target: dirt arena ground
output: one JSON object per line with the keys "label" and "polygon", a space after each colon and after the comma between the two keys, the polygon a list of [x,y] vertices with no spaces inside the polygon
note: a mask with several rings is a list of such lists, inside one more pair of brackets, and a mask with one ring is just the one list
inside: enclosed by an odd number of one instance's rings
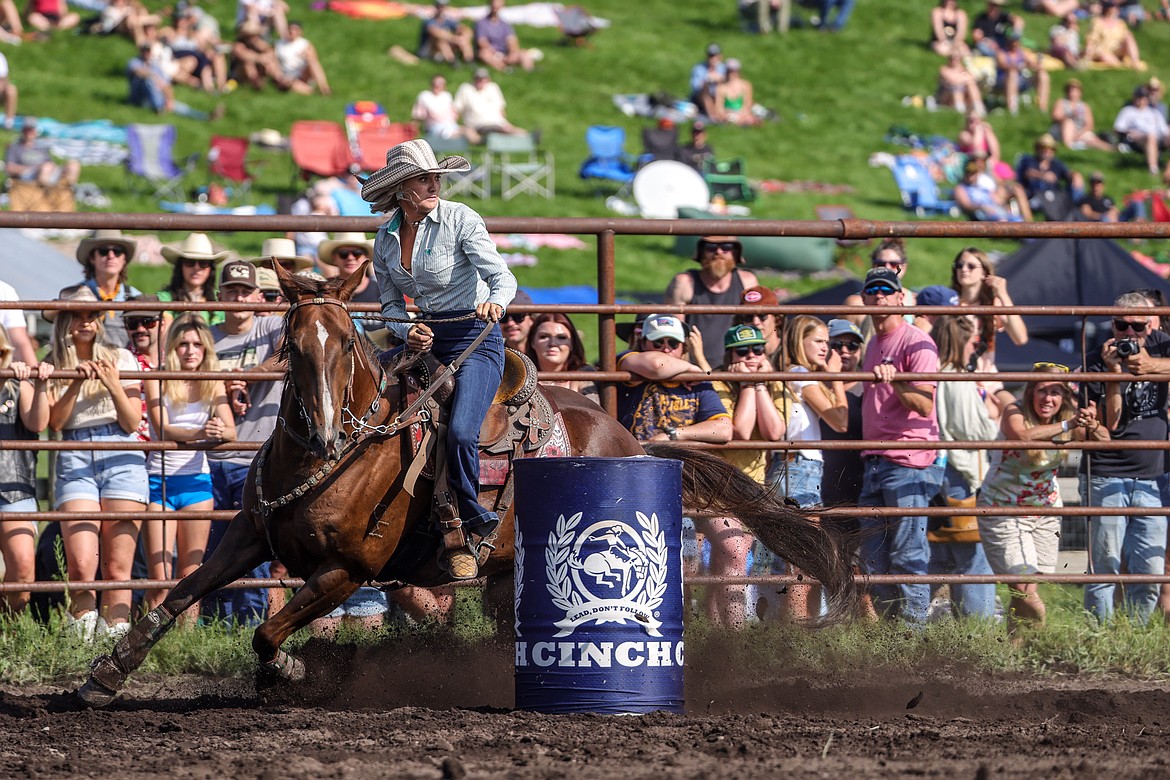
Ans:
{"label": "dirt arena ground", "polygon": [[686,715],[610,716],[552,716],[513,711],[511,660],[507,647],[460,651],[313,648],[304,651],[316,679],[297,693],[257,692],[254,683],[197,677],[135,678],[123,697],[105,711],[78,711],[65,686],[0,690],[0,777],[190,778],[288,780],[342,778],[779,778],[896,777],[959,778],[1170,778],[1170,685],[1096,678],[1008,679],[965,670],[865,670],[823,679],[768,677],[720,666],[718,652],[688,662]]}

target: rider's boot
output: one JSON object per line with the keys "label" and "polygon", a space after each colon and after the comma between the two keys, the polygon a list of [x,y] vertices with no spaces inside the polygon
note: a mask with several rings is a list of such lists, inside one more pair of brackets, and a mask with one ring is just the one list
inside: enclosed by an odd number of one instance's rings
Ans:
{"label": "rider's boot", "polygon": [[454,511],[453,503],[448,498],[446,502],[435,501],[438,514],[438,523],[442,536],[443,547],[439,556],[439,566],[446,571],[452,579],[457,581],[475,579],[478,575],[478,565],[476,557],[468,543],[461,520]]}

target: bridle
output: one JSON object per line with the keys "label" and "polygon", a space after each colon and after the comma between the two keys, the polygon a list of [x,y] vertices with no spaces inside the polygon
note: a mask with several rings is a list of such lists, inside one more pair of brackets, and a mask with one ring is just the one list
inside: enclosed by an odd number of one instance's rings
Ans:
{"label": "bridle", "polygon": [[[388,371],[378,366],[379,376],[375,383],[377,388],[372,401],[361,417],[356,416],[351,409],[353,398],[353,385],[356,373],[355,344],[350,353],[349,377],[346,383],[341,411],[342,436],[348,441],[343,450],[335,460],[339,460],[365,436],[393,433],[389,425],[370,425],[369,421],[380,411],[384,392],[388,384]],[[285,314],[285,332],[288,333],[292,314],[299,308],[310,305],[333,305],[343,308],[348,318],[349,312],[348,305],[340,300],[322,297],[313,297],[292,302]],[[289,384],[301,418],[310,436],[313,431],[313,424],[296,383],[290,372]],[[277,420],[287,435],[302,446],[310,450],[308,438],[296,432],[281,415]],[[347,423],[353,432],[346,436],[344,429]]]}
{"label": "bridle", "polygon": [[[397,418],[389,424],[373,425],[369,421],[382,410],[384,393],[388,385],[389,373],[380,366],[376,392],[369,406],[359,419],[350,408],[353,397],[353,385],[356,374],[356,362],[351,349],[349,376],[344,393],[341,412],[343,436],[347,442],[335,459],[326,459],[319,469],[291,491],[272,501],[264,500],[263,473],[273,440],[271,436],[263,445],[256,458],[255,486],[257,502],[262,515],[267,516],[313,489],[334,470],[338,463],[364,439],[377,435],[393,435],[409,427],[400,425]],[[308,436],[303,436],[293,429],[283,415],[278,417],[278,424],[292,440],[311,453],[312,447],[308,439],[314,429],[290,369],[288,385],[307,429]],[[292,313],[303,306],[314,305],[335,305],[341,307],[349,317],[348,305],[339,300],[319,296],[292,302],[284,315],[286,339]],[[348,423],[351,428],[352,434],[345,434],[344,427]]]}

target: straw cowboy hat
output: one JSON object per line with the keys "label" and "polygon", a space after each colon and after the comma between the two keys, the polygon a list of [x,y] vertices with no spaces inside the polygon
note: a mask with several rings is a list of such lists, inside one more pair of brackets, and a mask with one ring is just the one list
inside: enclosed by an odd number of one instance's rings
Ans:
{"label": "straw cowboy hat", "polygon": [[165,259],[173,265],[181,259],[205,260],[217,262],[226,258],[232,253],[228,250],[217,252],[208,236],[202,233],[191,233],[177,247],[167,246],[161,247],[161,253]]}
{"label": "straw cowboy hat", "polygon": [[366,238],[366,234],[354,232],[337,233],[335,238],[322,241],[318,246],[318,256],[319,262],[333,266],[337,265],[333,258],[333,254],[336,250],[347,247],[352,247],[364,249],[367,255],[372,257],[373,253],[374,241]]}
{"label": "straw cowboy hat", "polygon": [[386,156],[386,165],[368,177],[362,186],[361,197],[368,202],[375,202],[384,198],[385,192],[397,186],[410,177],[426,173],[464,172],[471,169],[469,161],[463,157],[455,155],[446,157],[441,162],[437,161],[433,150],[425,139],[414,139],[397,145],[388,150]]}
{"label": "straw cowboy hat", "polygon": [[261,255],[247,260],[254,265],[267,267],[270,260],[274,258],[278,261],[289,261],[295,263],[294,272],[312,268],[313,262],[310,258],[297,255],[296,251],[295,242],[291,239],[281,237],[265,239],[262,245]]}
{"label": "straw cowboy hat", "polygon": [[79,263],[84,264],[88,261],[93,249],[100,246],[113,244],[125,247],[128,263],[132,261],[136,252],[137,242],[132,238],[123,235],[122,231],[118,229],[99,229],[94,232],[93,236],[83,239],[76,250],[76,257]]}
{"label": "straw cowboy hat", "polygon": [[[79,284],[73,286],[67,287],[60,290],[56,299],[57,301],[84,302],[91,302],[98,304],[99,300],[91,288],[85,284]],[[55,321],[59,310],[42,310],[42,317],[50,323]],[[99,307],[95,306],[93,310],[98,310]]]}

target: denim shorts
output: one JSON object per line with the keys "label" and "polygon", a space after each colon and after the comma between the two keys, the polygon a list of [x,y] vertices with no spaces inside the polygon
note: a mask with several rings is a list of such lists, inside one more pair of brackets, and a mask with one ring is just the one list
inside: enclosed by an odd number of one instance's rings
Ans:
{"label": "denim shorts", "polygon": [[[39,506],[36,498],[27,498],[10,503],[6,503],[0,502],[0,512],[22,513],[35,512],[39,510]],[[23,521],[13,520],[8,520],[4,522],[10,523],[23,522],[31,525],[35,533],[37,525],[35,520],[31,520]]]}
{"label": "denim shorts", "polygon": [[362,586],[344,602],[325,617],[329,618],[356,617],[371,617],[384,614],[388,611],[388,602],[386,594],[377,588]]}
{"label": "denim shorts", "polygon": [[209,472],[183,475],[174,475],[166,477],[166,499],[163,501],[163,476],[157,475],[149,475],[150,502],[172,510],[178,510],[205,501],[213,501],[212,484]]}
{"label": "denim shorts", "polygon": [[[87,450],[83,451],[61,450],[58,456],[55,469],[56,486],[55,506],[59,508],[64,502],[81,499],[99,501],[103,499],[120,499],[148,503],[149,493],[144,450]],[[120,442],[136,443],[140,441],[135,433],[127,433],[116,423],[63,431],[63,439],[67,441]]]}

